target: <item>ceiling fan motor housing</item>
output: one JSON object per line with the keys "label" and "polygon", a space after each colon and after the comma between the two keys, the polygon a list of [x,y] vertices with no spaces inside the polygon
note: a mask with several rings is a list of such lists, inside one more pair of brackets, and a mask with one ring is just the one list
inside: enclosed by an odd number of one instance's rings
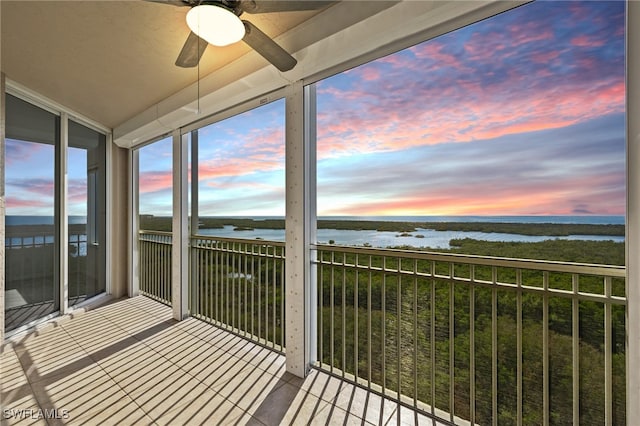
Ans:
{"label": "ceiling fan motor housing", "polygon": [[255,2],[251,1],[247,2],[244,2],[240,0],[195,0],[188,0],[193,6],[202,5],[213,5],[221,7],[230,11],[236,15],[236,16],[240,16],[244,11],[244,6],[251,3],[255,6]]}

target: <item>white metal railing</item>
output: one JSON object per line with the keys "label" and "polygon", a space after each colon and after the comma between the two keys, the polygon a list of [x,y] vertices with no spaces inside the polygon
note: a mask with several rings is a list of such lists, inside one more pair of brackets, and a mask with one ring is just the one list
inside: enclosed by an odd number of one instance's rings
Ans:
{"label": "white metal railing", "polygon": [[[54,263],[55,255],[55,231],[53,226],[41,225],[33,226],[9,226],[5,235],[6,263],[7,270],[6,279],[10,286],[18,285],[23,289],[33,289],[41,287],[46,294],[39,301],[53,300]],[[68,237],[69,257],[69,273],[68,277],[70,298],[76,298],[85,296],[87,245],[86,234],[80,233],[75,229],[76,233],[70,233]]]}
{"label": "white metal railing", "polygon": [[[625,424],[625,318],[625,267],[489,257],[417,251],[317,245],[315,265],[317,280],[317,367],[447,423],[470,424]],[[201,236],[191,236],[190,314],[283,353],[285,345],[284,314],[284,242]],[[171,235],[165,232],[140,233],[141,291],[168,303],[170,296]]]}
{"label": "white metal railing", "polygon": [[150,231],[144,230],[139,232],[139,288],[142,293],[154,299],[166,304],[171,305],[171,289],[172,239],[172,235],[170,232]]}
{"label": "white metal railing", "polygon": [[284,314],[284,243],[271,241],[238,239],[202,236],[193,236],[191,240],[191,263],[190,310],[192,315],[262,344],[279,352],[284,352],[285,345]]}
{"label": "white metal railing", "polygon": [[415,251],[361,248],[317,245],[318,334],[318,368],[359,384],[433,417],[454,423],[489,424],[625,424],[625,267],[497,258]]}

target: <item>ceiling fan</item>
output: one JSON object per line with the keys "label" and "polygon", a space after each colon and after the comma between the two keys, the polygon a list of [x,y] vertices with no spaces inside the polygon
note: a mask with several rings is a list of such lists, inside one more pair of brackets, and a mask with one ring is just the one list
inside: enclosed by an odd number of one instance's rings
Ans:
{"label": "ceiling fan", "polygon": [[327,6],[335,1],[295,0],[184,0],[145,0],[150,2],[190,8],[185,19],[191,31],[176,61],[176,65],[184,68],[195,67],[199,62],[208,44],[219,46],[225,46],[242,40],[281,71],[291,70],[298,61],[268,36],[249,21],[241,20],[240,16],[245,12],[249,14],[295,11],[316,10]]}

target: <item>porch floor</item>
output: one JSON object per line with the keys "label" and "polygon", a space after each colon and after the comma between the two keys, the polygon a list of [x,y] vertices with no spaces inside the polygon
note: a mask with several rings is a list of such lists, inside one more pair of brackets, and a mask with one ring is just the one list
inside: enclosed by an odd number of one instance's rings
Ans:
{"label": "porch floor", "polygon": [[[285,357],[192,317],[180,322],[171,319],[171,308],[139,295],[60,319],[28,335],[5,342],[0,359],[0,424],[73,424],[94,425],[164,424],[179,425],[202,424],[214,425],[347,424],[379,424],[390,425],[435,424],[431,420],[393,402],[314,369],[305,380],[285,372]],[[37,418],[43,415],[58,415],[58,419]]]}

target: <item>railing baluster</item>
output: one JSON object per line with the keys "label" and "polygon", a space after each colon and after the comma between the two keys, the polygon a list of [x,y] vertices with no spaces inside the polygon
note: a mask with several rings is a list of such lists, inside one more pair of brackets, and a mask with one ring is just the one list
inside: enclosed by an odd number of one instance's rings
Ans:
{"label": "railing baluster", "polygon": [[449,263],[449,301],[450,299],[449,308],[449,343],[449,409],[450,421],[454,423],[455,409],[455,329],[455,324],[454,309],[455,301],[453,276],[454,278],[454,263]]}
{"label": "railing baluster", "polygon": [[270,339],[275,349],[276,336],[277,332],[276,331],[277,310],[276,305],[277,283],[276,277],[277,275],[277,263],[275,253],[275,247],[272,247],[273,262],[272,263],[273,266],[272,271],[272,285],[273,289],[272,300],[272,309],[273,313],[272,320],[272,337]]}
{"label": "railing baluster", "polygon": [[285,319],[285,304],[283,303],[286,291],[285,286],[284,255],[283,257],[284,249],[279,247],[279,255],[280,277],[280,295],[281,293],[280,302],[281,315],[280,322],[281,337],[280,344],[280,349],[283,349],[285,346]]}
{"label": "railing baluster", "polygon": [[543,372],[543,425],[548,426],[549,424],[550,405],[549,396],[549,374],[550,376],[549,367],[549,292],[549,273],[545,270],[543,273],[543,288],[544,292],[543,297]]}
{"label": "railing baluster", "polygon": [[233,267],[231,272],[232,276],[232,289],[231,296],[232,316],[232,320],[231,324],[233,328],[239,328],[240,323],[239,300],[239,292],[238,294],[240,276],[239,267],[239,257],[237,248],[237,243],[233,242],[233,249],[231,255],[233,260],[232,263]]}
{"label": "railing baluster", "polygon": [[[396,371],[396,381],[398,402],[400,404],[402,392],[401,373],[402,367],[401,363],[402,357],[402,348],[401,344],[402,340],[402,277],[401,272],[402,266],[402,259],[397,257],[397,268],[396,303]],[[396,411],[397,419],[397,423],[401,424],[401,408],[399,404]]]}
{"label": "railing baluster", "polygon": [[368,273],[367,296],[367,342],[367,382],[369,387],[371,387],[372,379],[372,290],[372,269],[371,271],[372,263],[372,257],[370,254],[368,257]]}
{"label": "railing baluster", "polygon": [[252,245],[251,252],[251,278],[252,276],[251,283],[251,334],[252,338],[256,339],[255,324],[255,316],[256,310],[255,293],[256,277],[255,262],[256,256],[255,249],[256,245]]}
{"label": "railing baluster", "polygon": [[258,332],[257,337],[259,341],[263,338],[262,329],[262,271],[262,251],[264,246],[260,245],[258,250],[259,254],[258,259],[258,308],[257,312],[258,324]]}
{"label": "railing baluster", "polygon": [[210,295],[208,303],[209,309],[209,314],[207,315],[207,319],[210,323],[212,318],[215,316],[214,312],[215,308],[216,298],[214,291],[214,284],[215,278],[213,274],[214,272],[212,268],[212,260],[211,241],[204,241],[200,240],[202,245],[200,250],[203,256],[203,263],[205,267],[204,276],[205,274],[205,284],[208,289],[209,295]]}
{"label": "railing baluster", "polygon": [[[354,292],[353,308],[354,322],[354,334],[353,338],[354,346],[354,375],[356,383],[358,382],[359,373],[358,369],[359,363],[359,356],[358,349],[359,343],[358,326],[359,328],[358,321],[359,314],[358,310],[359,306],[358,299],[358,288],[359,272],[357,267],[355,271]],[[359,260],[358,253],[355,256],[355,264],[358,265]]]}
{"label": "railing baluster", "polygon": [[319,291],[318,302],[319,315],[318,326],[319,330],[318,331],[319,342],[318,347],[318,359],[320,367],[322,367],[324,362],[324,307],[325,309],[324,300],[324,267],[322,263],[324,252],[320,251],[317,253],[320,263],[318,266],[318,293]]}
{"label": "railing baluster", "polygon": [[604,278],[604,296],[608,299],[604,304],[604,353],[605,363],[604,367],[605,379],[605,425],[613,425],[613,401],[612,358],[612,308],[610,299],[612,294],[612,278],[608,276]]}
{"label": "railing baluster", "polygon": [[341,269],[342,269],[341,304],[342,304],[341,308],[342,320],[341,326],[342,342],[342,365],[341,363],[342,371],[342,376],[344,379],[347,364],[346,363],[346,253],[343,253]]}
{"label": "railing baluster", "polygon": [[[383,396],[387,388],[386,377],[386,310],[386,278],[387,274],[386,261],[387,260],[386,256],[382,256],[382,289],[381,293],[382,325],[382,343],[381,341],[382,349],[382,390]],[[382,417],[382,411],[381,414]]]}
{"label": "railing baluster", "polygon": [[469,335],[470,349],[469,347],[470,365],[470,422],[473,426],[476,422],[476,388],[475,353],[475,274],[475,265],[470,265],[469,278],[470,276],[469,295],[470,300],[469,305],[470,312],[469,319],[469,329],[470,337]]}
{"label": "railing baluster", "polygon": [[[413,393],[413,402],[415,408],[418,404],[418,275],[418,260],[414,258],[413,267],[413,320]],[[414,423],[418,424],[417,417],[414,418]]]}
{"label": "railing baluster", "polygon": [[[233,306],[229,306],[232,304],[231,297],[229,294],[229,276],[231,273],[232,268],[231,261],[231,252],[233,249],[232,243],[228,243],[226,248],[225,257],[226,270],[224,272],[224,323],[228,331],[230,327],[233,316],[232,312]],[[233,278],[233,275],[230,276]]]}
{"label": "railing baluster", "polygon": [[334,267],[335,261],[334,252],[331,252],[331,259],[330,266],[331,264],[330,275],[331,276],[330,283],[330,325],[330,370],[333,374],[335,359],[335,351],[334,353],[335,345],[335,336],[334,326],[335,310],[335,276]]}
{"label": "railing baluster", "polygon": [[491,312],[491,325],[492,329],[491,333],[492,373],[491,371],[492,383],[492,425],[497,426],[498,422],[498,367],[497,363],[498,357],[498,330],[497,307],[497,270],[495,266],[492,266]]}
{"label": "railing baluster", "polygon": [[579,300],[577,299],[579,288],[578,274],[572,274],[572,290],[574,297],[572,300],[572,380],[572,406],[573,422],[574,426],[578,426],[580,424],[579,383],[579,343],[580,336],[579,331]]}
{"label": "railing baluster", "polygon": [[249,282],[250,278],[248,271],[248,252],[249,244],[245,244],[243,251],[243,268],[244,274],[243,285],[243,314],[244,320],[243,331],[243,335],[247,335],[249,330],[248,321],[248,304],[247,299]]}
{"label": "railing baluster", "polygon": [[435,356],[436,348],[436,330],[435,326],[436,320],[436,278],[435,280],[436,272],[436,262],[431,260],[430,265],[431,286],[430,301],[430,362],[431,366],[430,370],[431,374],[430,380],[431,388],[431,414],[435,419],[436,407],[436,354]]}
{"label": "railing baluster", "polygon": [[522,425],[523,423],[523,406],[522,402],[523,394],[523,367],[522,363],[523,351],[522,347],[523,343],[522,305],[523,301],[522,296],[522,269],[516,269],[516,284],[518,288],[516,296],[517,312],[516,324],[517,328],[517,361],[516,370],[517,378],[516,376],[517,384],[517,424]]}

